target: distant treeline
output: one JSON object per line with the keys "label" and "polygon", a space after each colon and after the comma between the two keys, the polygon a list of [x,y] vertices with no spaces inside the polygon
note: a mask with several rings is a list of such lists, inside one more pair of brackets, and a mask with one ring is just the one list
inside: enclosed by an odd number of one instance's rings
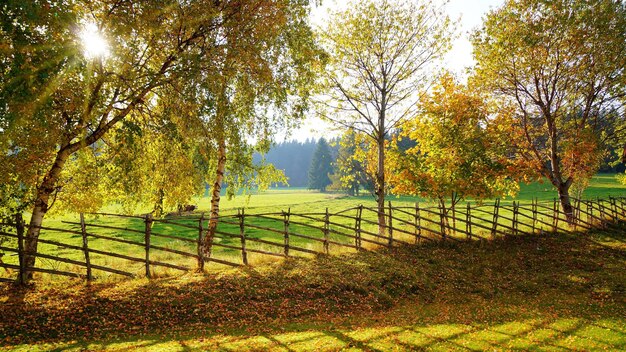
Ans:
{"label": "distant treeline", "polygon": [[[283,170],[288,179],[289,187],[308,187],[309,183],[309,172],[312,160],[318,141],[317,139],[311,138],[302,142],[296,141],[287,141],[275,144],[265,156],[265,161],[272,164],[278,169]],[[603,173],[622,173],[626,170],[623,163],[615,163],[620,157],[618,150],[612,150],[605,156],[605,161],[598,172]],[[338,147],[337,139],[329,141],[333,162],[337,155]],[[261,159],[261,155],[256,154],[254,160],[258,163]],[[403,143],[411,143],[411,147],[414,143],[406,138]],[[283,183],[278,186],[286,186]]]}
{"label": "distant treeline", "polygon": [[605,156],[604,161],[601,165],[599,171],[601,173],[625,173],[626,169],[624,162],[620,162],[623,156],[623,151],[615,148],[610,148],[608,152]]}
{"label": "distant treeline", "polygon": [[[308,187],[308,174],[312,158],[319,140],[312,138],[302,142],[296,141],[288,141],[279,143],[273,146],[265,156],[266,161],[272,164],[278,169],[283,170],[288,179],[289,187]],[[332,152],[332,156],[336,155],[337,143],[329,142]],[[255,163],[261,160],[261,155],[255,155]],[[280,183],[279,186],[285,186]]]}

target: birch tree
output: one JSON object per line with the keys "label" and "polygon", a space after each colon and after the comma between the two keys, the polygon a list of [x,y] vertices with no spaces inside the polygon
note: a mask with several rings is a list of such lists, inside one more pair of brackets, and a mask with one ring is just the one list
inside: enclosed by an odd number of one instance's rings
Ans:
{"label": "birch tree", "polygon": [[[203,0],[185,1],[68,1],[60,2],[38,1],[28,2],[8,0],[1,5],[0,84],[0,177],[3,184],[10,184],[13,191],[7,193],[16,195],[32,209],[25,247],[27,252],[36,254],[40,227],[60,186],[59,182],[68,162],[80,151],[103,140],[110,132],[150,103],[154,96],[165,93],[167,87],[171,93],[193,90],[198,79],[212,80],[214,64],[223,52],[225,29],[249,25],[239,20],[255,15],[247,2]],[[242,35],[237,38],[242,48],[255,37]],[[34,267],[35,255],[26,255],[26,267]],[[267,12],[267,16],[282,15],[277,12]],[[180,100],[190,98],[190,94],[181,95]]]}
{"label": "birch tree", "polygon": [[285,176],[271,165],[264,163],[254,165],[252,157],[254,152],[266,153],[277,131],[287,129],[299,120],[307,109],[310,92],[316,73],[322,65],[323,53],[318,47],[307,21],[309,0],[283,0],[270,2],[261,0],[243,2],[240,6],[246,9],[234,15],[235,21],[223,30],[219,39],[223,45],[220,49],[220,55],[207,70],[215,79],[202,81],[199,85],[199,94],[205,94],[203,109],[201,113],[207,133],[206,137],[207,147],[213,151],[216,163],[210,172],[211,198],[210,220],[203,246],[204,254],[210,257],[211,247],[218,224],[222,185],[226,180],[229,185],[227,194],[232,197],[240,186],[266,188],[272,182],[286,182]]}

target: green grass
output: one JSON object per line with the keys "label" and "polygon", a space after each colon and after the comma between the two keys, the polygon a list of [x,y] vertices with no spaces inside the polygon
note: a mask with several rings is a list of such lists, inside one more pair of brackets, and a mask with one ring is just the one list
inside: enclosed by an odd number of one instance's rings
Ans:
{"label": "green grass", "polygon": [[[222,214],[232,215],[245,206],[246,214],[270,213],[290,210],[294,214],[317,213],[317,221],[293,216],[290,221],[298,221],[321,228],[323,224],[323,214],[327,207],[333,213],[360,205],[373,207],[375,203],[371,196],[350,197],[339,194],[327,194],[300,189],[274,189],[263,193],[236,197],[230,200],[223,198],[221,204]],[[599,175],[594,177],[584,196],[590,198],[626,195],[626,186],[618,183],[614,175]],[[535,197],[550,207],[555,194],[550,183],[534,183],[529,185],[521,185],[521,190],[515,200],[528,204]],[[89,248],[111,251],[143,259],[144,247],[91,238]],[[142,264],[92,253],[92,263],[125,270],[137,275],[143,275],[145,270]],[[120,227],[142,232],[145,226],[142,219],[131,219],[115,217],[99,217],[87,216],[88,223]],[[180,236],[187,239],[198,239],[198,230],[157,222],[152,229],[153,233]],[[150,259],[183,265],[194,268],[197,260],[153,249]],[[89,227],[90,232],[140,243],[144,241],[142,233],[105,229]],[[152,245],[194,253],[196,249],[193,243],[152,236]],[[53,245],[41,244],[39,252],[83,261],[84,257],[81,251],[59,248]],[[79,225],[69,225],[63,222],[79,222],[76,213],[45,219],[45,226],[81,231]],[[82,246],[81,235],[67,234],[50,231],[42,231],[42,238]],[[195,226],[201,213],[209,214],[209,199],[205,197],[193,201],[200,207],[196,213],[176,220],[185,224]],[[247,227],[245,236],[282,244],[282,234]],[[241,254],[239,250],[215,246],[213,253],[216,258],[241,264]],[[414,197],[402,197],[388,196],[395,207],[412,207],[419,201],[422,207],[433,206],[428,200]],[[83,268],[44,259],[37,259],[41,267],[80,273],[85,273]],[[275,216],[276,220],[248,218],[245,223],[283,230],[282,216]],[[290,241],[291,245],[318,251],[322,250],[323,244],[291,235]],[[292,224],[289,231],[319,238],[323,237],[322,231],[303,226]],[[248,248],[279,253],[283,251],[282,247],[255,243],[248,241]],[[363,223],[363,230],[377,233],[375,212],[365,212],[365,218],[374,223]],[[277,258],[249,252],[250,263],[256,264]],[[240,239],[223,237],[215,239],[218,244],[240,247]],[[159,267],[153,267],[154,275],[163,276],[180,274],[176,270]],[[239,235],[239,226],[222,223],[218,230]],[[355,225],[353,219],[333,217],[332,221],[351,227]],[[97,278],[107,280],[118,280],[117,275],[96,271]],[[329,239],[344,243],[351,243],[351,239],[332,233]],[[2,258],[5,263],[17,264],[17,256],[7,254]],[[331,253],[340,253],[351,249],[331,244]],[[413,243],[414,239],[406,234],[396,233],[396,238]],[[206,266],[209,271],[224,269],[221,264],[211,263]],[[491,215],[474,211],[473,216],[489,220]],[[474,228],[474,232],[483,237],[489,237],[488,231]],[[407,221],[413,222],[412,214],[395,214]],[[500,212],[503,217],[512,217],[511,208]],[[537,230],[551,231],[550,226],[540,224]],[[0,272],[1,277],[14,277],[14,273]],[[511,226],[511,221],[500,219],[503,226]],[[352,231],[335,226],[330,227],[348,233]],[[58,278],[37,274],[41,278],[53,280]],[[112,213],[119,209],[112,206],[105,210]],[[405,225],[404,229],[413,233],[412,226]],[[501,204],[510,204],[513,199],[505,199]],[[364,234],[369,240],[384,241]],[[458,229],[464,229],[464,223],[457,223]],[[309,256],[292,250],[291,254]],[[352,216],[356,214],[355,210],[345,214]],[[437,216],[431,215],[432,221],[438,221]],[[529,227],[521,226],[522,230],[530,231]],[[482,208],[489,213],[493,208]],[[6,242],[6,246],[12,246],[11,242]],[[485,225],[486,221],[476,220]],[[371,243],[363,242],[371,248]]]}
{"label": "green grass", "polygon": [[419,246],[403,246],[389,250],[302,259],[293,259],[219,274],[183,276],[175,279],[138,280],[87,285],[77,282],[41,285],[26,291],[5,287],[0,290],[0,344],[4,349],[20,351],[101,350],[190,351],[201,350],[244,351],[274,350],[281,351],[306,351],[473,350],[626,350],[626,227],[620,226],[584,234],[567,234],[511,237],[482,243],[434,244]]}
{"label": "green grass", "polygon": [[[327,206],[331,212],[357,206],[361,204],[368,205],[375,205],[374,198],[365,191],[358,197],[347,197],[340,194],[327,194],[300,189],[279,188],[281,189],[271,189],[263,193],[246,196],[239,196],[229,200],[223,197],[221,201],[221,209],[227,212],[233,212],[237,209],[244,207],[252,212],[263,212],[290,209],[295,212],[323,211]],[[619,183],[615,174],[598,174],[592,178],[589,187],[583,192],[583,199],[605,198],[609,196],[626,196],[626,185]],[[520,190],[516,197],[503,199],[503,202],[519,201],[525,203],[530,203],[534,197],[541,201],[550,201],[559,196],[554,188],[548,181],[525,184],[520,184]],[[427,203],[433,204],[430,200],[419,197],[397,196],[388,196],[388,200],[398,206],[413,206],[415,202]],[[208,211],[210,207],[210,198],[200,198],[193,201],[198,205],[200,210]]]}

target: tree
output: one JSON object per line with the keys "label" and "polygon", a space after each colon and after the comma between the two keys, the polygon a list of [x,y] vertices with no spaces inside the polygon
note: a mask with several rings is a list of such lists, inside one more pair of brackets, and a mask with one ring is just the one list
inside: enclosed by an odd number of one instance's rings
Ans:
{"label": "tree", "polygon": [[356,133],[351,129],[347,129],[339,140],[336,160],[333,165],[334,173],[330,177],[331,183],[330,187],[332,190],[345,191],[351,196],[358,196],[362,185],[366,176],[362,164],[356,157],[357,146],[356,143]]}
{"label": "tree", "polygon": [[[106,147],[103,153],[96,157],[104,162],[103,181],[90,183],[97,187],[107,187],[109,196],[99,197],[105,206],[107,201],[122,204],[126,211],[131,211],[139,207],[152,209],[152,214],[156,217],[160,217],[167,211],[175,210],[180,205],[189,203],[192,196],[204,194],[205,178],[207,171],[198,161],[200,150],[197,140],[189,138],[170,116],[164,116],[135,120],[130,119],[121,125],[140,124],[138,128],[122,127],[111,131],[106,139]],[[72,192],[66,188],[61,195],[70,194],[84,198],[85,191]],[[67,174],[71,177],[79,177],[83,173],[79,170],[70,170]],[[74,211],[80,209],[73,205],[66,210]]]}
{"label": "tree", "polygon": [[508,150],[506,137],[495,128],[501,116],[490,113],[487,104],[476,91],[457,83],[450,74],[443,76],[430,95],[421,99],[422,112],[404,124],[400,138],[409,139],[415,144],[404,151],[397,147],[392,155],[395,171],[391,175],[392,191],[396,194],[420,195],[438,200],[440,207],[446,212],[446,199],[450,199],[451,207],[466,197],[481,199],[515,193],[519,187],[512,176],[513,163],[506,158]]}
{"label": "tree", "polygon": [[588,178],[596,172],[603,155],[605,142],[622,134],[616,123],[624,118],[624,99],[626,84],[624,68],[626,64],[626,7],[621,1],[608,0],[594,1],[570,0],[509,0],[499,9],[491,11],[486,17],[483,28],[473,34],[474,56],[477,62],[475,81],[492,92],[502,106],[514,106],[513,124],[511,128],[511,141],[521,162],[540,176],[546,177],[557,190],[561,207],[570,222],[574,218],[569,192],[572,184],[582,178]]}
{"label": "tree", "polygon": [[[159,95],[170,95],[181,103],[190,100],[190,105],[199,102],[190,91],[198,93],[196,84],[199,80],[210,81],[215,76],[214,65],[223,54],[224,36],[230,29],[239,27],[244,33],[249,23],[240,21],[241,16],[256,16],[254,4],[231,1],[198,0],[192,1],[144,1],[124,2],[92,1],[86,3],[37,1],[27,2],[11,0],[3,3],[0,13],[2,49],[0,64],[0,129],[0,183],[10,185],[7,193],[32,206],[30,225],[26,235],[25,251],[36,254],[40,227],[57,193],[61,190],[59,182],[66,167],[85,149],[103,142],[103,138],[132,117],[139,119]],[[245,48],[256,37],[241,35],[239,46]],[[24,259],[27,267],[34,266],[35,256],[30,254]],[[197,116],[191,113],[182,117],[193,119]]]}
{"label": "tree", "polygon": [[309,168],[309,178],[308,189],[317,189],[321,192],[326,192],[326,187],[332,184],[329,175],[333,174],[332,164],[333,160],[329,146],[325,139],[321,138],[318,142]]}
{"label": "tree", "polygon": [[320,36],[330,55],[330,62],[322,83],[327,93],[320,101],[320,114],[341,127],[349,128],[367,135],[376,145],[376,164],[375,196],[377,201],[379,233],[384,235],[385,225],[384,203],[386,190],[385,169],[385,140],[401,121],[415,113],[419,92],[429,85],[434,75],[431,70],[434,64],[449,48],[451,32],[450,21],[433,1],[370,1],[351,2],[345,11],[336,12]]}
{"label": "tree", "polygon": [[[245,2],[239,5],[245,9],[234,14],[235,21],[224,27],[221,40],[224,44],[220,49],[219,58],[214,61],[211,70],[217,79],[202,81],[200,90],[207,93],[204,110],[206,129],[214,149],[217,162],[212,173],[211,186],[211,215],[203,248],[206,255],[210,255],[211,245],[218,225],[220,197],[222,185],[226,179],[229,184],[229,195],[233,196],[238,186],[246,185],[252,179],[261,189],[273,182],[285,181],[284,174],[268,164],[254,165],[252,156],[254,152],[267,153],[277,126],[288,126],[303,116],[308,104],[309,89],[315,77],[314,68],[319,66],[321,55],[307,21],[308,1],[302,0],[295,1],[285,0],[270,2],[259,0]],[[256,140],[255,146],[251,145],[250,139]]]}
{"label": "tree", "polygon": [[349,195],[354,195],[358,196],[362,187],[374,196],[375,186],[377,159],[376,161],[377,149],[375,142],[363,133],[348,129],[344,133],[339,141],[339,147],[334,165],[334,173],[331,177],[331,189],[336,190],[343,190],[347,191]]}

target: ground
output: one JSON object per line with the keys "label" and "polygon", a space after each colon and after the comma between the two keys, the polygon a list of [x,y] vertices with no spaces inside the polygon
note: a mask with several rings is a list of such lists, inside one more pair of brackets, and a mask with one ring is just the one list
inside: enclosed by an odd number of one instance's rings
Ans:
{"label": "ground", "polygon": [[502,238],[483,243],[431,244],[308,259],[289,259],[252,268],[237,269],[216,273],[149,280],[141,279],[115,283],[46,283],[24,291],[4,285],[1,291],[0,341],[6,350],[37,350],[244,350],[321,351],[350,350],[512,350],[626,350],[626,226],[617,226],[587,234],[564,234]]}

